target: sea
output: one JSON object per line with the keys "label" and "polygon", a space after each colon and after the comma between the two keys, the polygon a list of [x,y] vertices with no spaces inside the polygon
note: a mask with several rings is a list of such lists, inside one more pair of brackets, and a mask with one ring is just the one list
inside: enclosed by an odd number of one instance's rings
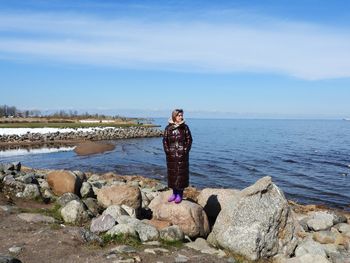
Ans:
{"label": "sea", "polygon": [[[243,189],[265,176],[271,176],[274,183],[282,189],[288,199],[303,204],[318,204],[350,211],[350,121],[342,120],[297,120],[263,119],[186,119],[191,130],[193,139],[192,149],[190,153],[190,184],[195,187],[201,189],[206,187]],[[102,154],[83,156],[76,155],[72,147],[64,147],[36,149],[23,149],[0,151],[0,163],[20,161],[23,165],[37,168],[64,169],[86,171],[101,173],[110,171],[126,175],[140,175],[158,179],[165,183],[167,175],[165,157],[162,145],[162,138],[140,138],[136,139],[115,140],[109,141],[117,146],[113,151]],[[164,129],[168,120],[164,118],[156,118],[153,123],[160,125],[160,129]]]}

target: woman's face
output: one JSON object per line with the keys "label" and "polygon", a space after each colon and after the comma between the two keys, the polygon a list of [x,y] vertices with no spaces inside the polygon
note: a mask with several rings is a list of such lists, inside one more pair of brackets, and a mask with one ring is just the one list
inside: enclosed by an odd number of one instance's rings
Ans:
{"label": "woman's face", "polygon": [[176,116],[175,121],[177,123],[179,123],[183,121],[183,113],[180,113]]}

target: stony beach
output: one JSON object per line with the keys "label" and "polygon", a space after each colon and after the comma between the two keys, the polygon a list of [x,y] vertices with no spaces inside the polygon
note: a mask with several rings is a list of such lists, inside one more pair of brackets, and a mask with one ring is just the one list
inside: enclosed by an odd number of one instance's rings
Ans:
{"label": "stony beach", "polygon": [[158,181],[140,176],[123,176],[112,173],[98,174],[59,170],[42,170],[24,167],[20,163],[0,164],[0,262],[178,262],[350,262],[350,215],[344,212],[310,205],[304,206],[287,201],[281,189],[276,186],[270,177],[263,177],[254,184],[242,190],[205,188],[201,190],[189,187],[185,192],[185,199],[181,204],[167,203],[170,192],[167,187]]}

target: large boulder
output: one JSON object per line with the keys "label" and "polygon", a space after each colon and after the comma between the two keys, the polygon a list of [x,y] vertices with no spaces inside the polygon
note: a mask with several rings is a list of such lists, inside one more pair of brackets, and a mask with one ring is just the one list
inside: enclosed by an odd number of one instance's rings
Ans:
{"label": "large boulder", "polygon": [[198,196],[198,204],[202,206],[206,212],[207,216],[215,219],[218,215],[222,208],[226,206],[228,202],[231,202],[232,197],[233,197],[241,192],[239,190],[231,189],[222,189],[210,188],[206,188],[202,190]]}
{"label": "large boulder", "polygon": [[291,209],[283,193],[276,185],[272,183],[271,177],[264,177],[251,186],[242,190],[232,201],[226,204],[218,216],[212,231],[207,240],[212,244],[227,249],[232,252],[242,255],[251,260],[256,260],[260,258],[264,258],[271,257],[277,254],[290,255],[292,254],[298,242],[297,233],[301,228],[299,224],[295,219]]}
{"label": "large boulder", "polygon": [[53,171],[47,174],[47,181],[49,185],[55,194],[59,196],[63,195],[65,193],[74,193],[78,195],[80,194],[80,189],[82,184],[82,180],[72,172],[70,171],[61,170],[57,171]]}
{"label": "large boulder", "polygon": [[153,219],[171,222],[174,225],[178,225],[184,233],[190,237],[195,237],[200,236],[204,237],[208,235],[209,231],[209,226],[208,219],[206,214],[201,206],[195,203],[185,200],[183,200],[180,204],[170,203],[167,200],[170,195],[171,195],[172,191],[167,191],[160,194],[152,200],[149,206],[152,212]]}
{"label": "large boulder", "polygon": [[102,206],[106,208],[112,205],[126,205],[135,209],[135,210],[139,210],[141,207],[141,193],[138,187],[131,186],[125,185],[113,185],[111,186],[107,186],[100,189],[97,193],[97,200]]}

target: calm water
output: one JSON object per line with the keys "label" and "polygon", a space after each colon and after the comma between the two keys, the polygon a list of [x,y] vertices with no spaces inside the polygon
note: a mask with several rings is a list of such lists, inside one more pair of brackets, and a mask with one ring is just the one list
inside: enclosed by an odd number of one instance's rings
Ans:
{"label": "calm water", "polygon": [[[217,120],[189,119],[187,122],[191,129],[194,141],[190,157],[191,184],[198,188],[209,187],[222,187],[242,189],[265,175],[270,175],[275,183],[284,190],[287,198],[303,203],[319,203],[350,210],[350,121],[333,120]],[[23,165],[41,168],[66,169],[98,172],[113,171],[123,174],[139,174],[166,181],[166,166],[160,137],[150,139],[133,139],[114,141],[117,148],[113,151],[105,154],[85,157],[79,157],[72,151],[41,154],[32,154],[13,156],[0,156],[0,162],[21,161]],[[156,119],[157,124],[166,125],[166,119]]]}

